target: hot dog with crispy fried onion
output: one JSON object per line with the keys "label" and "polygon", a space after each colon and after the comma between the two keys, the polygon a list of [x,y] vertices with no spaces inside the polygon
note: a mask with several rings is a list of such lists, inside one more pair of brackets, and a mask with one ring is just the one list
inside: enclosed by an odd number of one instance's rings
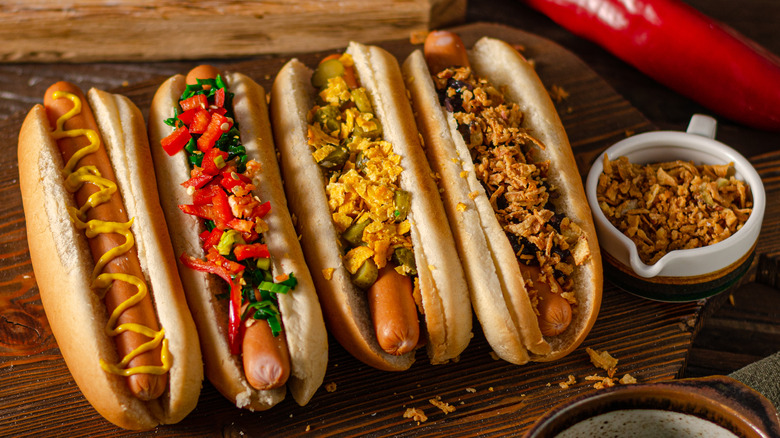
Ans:
{"label": "hot dog with crispy fried onion", "polygon": [[423,51],[416,51],[403,63],[403,71],[432,168],[441,175],[440,185],[444,202],[470,286],[473,306],[488,341],[498,356],[512,363],[555,360],[568,354],[583,341],[595,321],[601,302],[602,276],[600,253],[591,215],[571,148],[560,120],[548,94],[532,67],[520,54],[505,42],[490,38],[481,38],[469,52],[458,36],[450,32],[430,32]]}
{"label": "hot dog with crispy fried onion", "polygon": [[304,260],[287,206],[277,163],[263,88],[248,77],[238,73],[223,75],[215,67],[203,65],[195,68],[186,75],[176,75],[164,82],[155,93],[150,112],[149,133],[155,169],[160,185],[160,195],[179,262],[179,270],[201,339],[207,377],[221,393],[239,407],[254,410],[268,409],[284,399],[288,385],[296,402],[306,405],[322,382],[327,364],[327,335],[312,279]]}
{"label": "hot dog with crispy fried onion", "polygon": [[459,356],[471,338],[471,313],[465,280],[433,178],[423,153],[396,59],[381,48],[351,43],[345,53],[327,57],[313,71],[294,58],[276,76],[271,95],[272,119],[291,211],[297,216],[304,252],[315,282],[329,331],[353,356],[374,367],[385,370],[406,370],[412,365],[417,347],[426,344],[431,363],[444,363]]}
{"label": "hot dog with crispy fried onion", "polygon": [[172,251],[157,196],[155,180],[140,172],[151,163],[143,118],[137,107],[126,97],[91,89],[86,97],[76,85],[60,81],[47,89],[43,105],[35,105],[26,118],[21,129],[18,146],[20,181],[27,224],[30,253],[44,308],[64,359],[83,394],[99,413],[116,425],[130,429],[151,429],[159,424],[179,422],[196,406],[203,374],[197,334],[179,280],[171,264]]}

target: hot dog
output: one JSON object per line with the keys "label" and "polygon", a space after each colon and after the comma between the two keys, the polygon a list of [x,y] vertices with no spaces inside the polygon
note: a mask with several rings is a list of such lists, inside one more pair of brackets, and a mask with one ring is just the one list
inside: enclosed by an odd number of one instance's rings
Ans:
{"label": "hot dog", "polygon": [[458,36],[450,32],[431,32],[425,41],[424,52],[417,50],[405,61],[402,68],[431,166],[441,177],[439,185],[471,291],[473,307],[488,341],[499,357],[518,365],[531,361],[551,361],[565,356],[581,343],[594,323],[600,306],[603,279],[599,249],[591,215],[570,145],[550,97],[530,64],[507,43],[491,38],[481,38],[469,52]]}
{"label": "hot dog", "polygon": [[322,382],[327,364],[327,336],[316,293],[289,214],[276,159],[264,89],[249,78],[239,73],[222,74],[215,67],[203,65],[195,68],[186,75],[175,75],[164,82],[154,95],[149,118],[149,132],[155,171],[160,182],[160,196],[176,252],[179,257],[179,273],[200,334],[207,377],[221,393],[239,407],[254,410],[267,410],[285,398],[288,385],[297,404],[306,405]]}
{"label": "hot dog", "polygon": [[184,299],[181,283],[170,261],[173,255],[157,196],[156,181],[138,171],[151,162],[143,118],[137,107],[126,97],[91,89],[86,98],[77,86],[60,81],[47,89],[43,104],[32,107],[20,130],[18,149],[21,188],[32,264],[47,317],[66,364],[83,394],[101,415],[120,427],[143,430],[182,420],[196,405],[203,373],[197,333]]}
{"label": "hot dog", "polygon": [[351,43],[344,54],[327,57],[312,71],[295,58],[285,65],[274,80],[271,98],[272,119],[291,211],[296,215],[303,248],[315,282],[329,331],[354,357],[378,369],[398,371],[410,368],[417,348],[425,343],[431,363],[443,363],[457,357],[467,346],[471,336],[471,311],[465,280],[433,178],[423,152],[395,58],[381,48]]}

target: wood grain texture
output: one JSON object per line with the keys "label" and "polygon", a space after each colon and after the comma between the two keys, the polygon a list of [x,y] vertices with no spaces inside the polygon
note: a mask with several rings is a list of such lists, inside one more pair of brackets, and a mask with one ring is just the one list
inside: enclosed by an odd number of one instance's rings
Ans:
{"label": "wood grain texture", "polygon": [[[600,316],[586,342],[572,354],[555,363],[517,366],[493,359],[477,323],[472,342],[458,362],[435,367],[427,364],[423,353],[409,372],[389,373],[370,369],[353,358],[331,339],[330,360],[324,383],[336,385],[333,393],[321,388],[307,406],[299,407],[289,398],[268,412],[254,413],[238,410],[205,382],[197,409],[181,423],[156,429],[155,436],[472,436],[520,434],[547,410],[571,397],[595,391],[585,377],[606,372],[592,366],[583,348],[606,349],[619,360],[618,376],[629,373],[644,383],[680,377],[695,334],[700,328],[703,303],[671,304],[649,302],[606,285]],[[0,313],[0,436],[46,436],[66,433],[70,436],[143,436],[116,429],[88,405],[72,381],[49,330],[38,296],[27,251],[15,155],[16,141],[23,114],[18,113],[0,122],[0,141],[7,152],[0,157]],[[523,46],[525,55],[534,60],[545,86],[559,85],[571,95],[557,104],[583,174],[594,157],[610,144],[630,133],[651,130],[654,126],[578,58],[548,40],[509,27],[479,24],[456,28],[468,46],[485,34]],[[133,65],[143,79],[113,91],[125,93],[146,113],[152,94],[168,70],[183,71],[193,63],[174,63],[148,67]],[[265,57],[229,64],[268,88],[277,70],[289,57]],[[774,233],[780,233],[777,211],[768,209],[759,252],[780,248]],[[769,178],[766,192],[780,194],[780,178],[773,182],[772,164],[780,161],[780,153],[770,153],[757,161],[763,176]],[[97,65],[72,69],[92,81],[122,81],[105,74],[121,67]],[[399,57],[405,57],[414,47],[405,38],[381,44]],[[429,419],[419,424],[402,416],[405,410],[412,407],[423,410]],[[435,397],[457,408],[447,415],[428,402]],[[578,382],[565,390],[558,385],[572,374]],[[322,55],[309,53],[298,55],[305,62],[312,63]],[[107,69],[96,75],[92,69]]]}
{"label": "wood grain texture", "polygon": [[92,61],[198,59],[213,57],[223,58],[271,53],[291,53],[309,51],[311,47],[334,48],[346,45],[351,38],[366,41],[408,38],[412,33],[425,31],[431,28],[463,22],[466,10],[466,0],[433,0],[419,1],[397,0],[317,0],[261,1],[206,0],[185,2],[178,0],[155,1],[121,0],[113,2],[78,0],[69,2],[12,0],[0,8],[0,62],[88,62]]}

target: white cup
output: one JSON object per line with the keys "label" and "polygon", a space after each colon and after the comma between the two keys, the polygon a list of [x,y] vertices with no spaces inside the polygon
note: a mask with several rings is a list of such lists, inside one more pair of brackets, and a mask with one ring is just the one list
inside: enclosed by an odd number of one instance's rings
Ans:
{"label": "white cup", "polygon": [[[628,266],[638,277],[649,279],[656,277],[665,277],[665,282],[690,277],[710,275],[715,272],[728,269],[753,252],[762,224],[766,203],[764,187],[759,175],[746,158],[733,149],[714,139],[717,124],[714,118],[702,115],[693,115],[686,132],[670,131],[658,131],[639,134],[622,140],[610,147],[595,160],[589,172],[585,187],[589,204],[593,214],[601,248],[621,264]],[[624,155],[633,163],[643,164],[679,160],[692,161],[696,164],[725,164],[733,162],[737,178],[746,182],[752,191],[753,211],[741,229],[723,241],[704,247],[670,251],[653,265],[647,265],[641,260],[635,244],[625,235],[611,224],[599,206],[596,193],[599,175],[603,172],[604,153],[612,160]]]}

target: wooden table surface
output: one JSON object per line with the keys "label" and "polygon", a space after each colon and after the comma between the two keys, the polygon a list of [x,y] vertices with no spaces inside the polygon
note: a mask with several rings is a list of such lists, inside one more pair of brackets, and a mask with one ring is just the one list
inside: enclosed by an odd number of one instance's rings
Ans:
{"label": "wooden table surface", "polygon": [[[298,434],[309,424],[313,435],[335,430],[350,431],[350,425],[333,426],[340,416],[350,417],[353,405],[365,410],[365,401],[343,399],[346,395],[369,398],[375,396],[389,404],[357,413],[363,418],[377,416],[376,423],[360,430],[375,434],[434,435],[442,431],[467,435],[515,433],[530,426],[530,421],[561,398],[555,395],[546,403],[525,403],[526,394],[553,392],[546,384],[558,385],[538,365],[528,368],[529,378],[516,387],[480,387],[477,395],[442,391],[445,381],[417,382],[408,376],[373,374],[377,385],[397,384],[402,388],[424,388],[405,393],[376,395],[349,380],[349,371],[366,372],[364,368],[351,362],[338,346],[332,346],[331,363],[335,355],[337,366],[331,364],[326,381],[339,381],[336,393],[322,393],[310,405],[316,412],[333,412],[333,416],[313,421],[287,401],[272,415],[240,413],[234,425],[222,428],[223,436],[240,436],[243,426],[256,419],[277,420],[283,415],[289,425],[275,430]],[[608,306],[631,302],[646,313],[649,305],[661,320],[694,321],[694,327],[682,327],[685,337],[664,328],[651,333],[647,346],[664,352],[667,361],[644,375],[648,380],[726,374],[780,349],[780,269],[776,260],[780,252],[780,207],[769,204],[758,252],[752,268],[742,285],[729,293],[698,303],[673,306],[653,304],[622,297],[614,287],[607,286],[607,291],[615,296]],[[631,110],[640,116],[636,125],[641,130],[654,128],[684,130],[692,113],[708,112],[693,102],[661,86],[593,44],[573,36],[543,16],[512,0],[470,2],[466,21],[498,23],[527,31],[555,42],[575,55],[624,98]],[[25,314],[2,311],[0,317],[0,381],[7,385],[11,376],[20,380],[19,367],[29,371],[13,397],[0,398],[0,437],[21,432],[14,424],[38,425],[39,434],[76,436],[76,432],[110,436],[118,434],[92,410],[60,417],[46,410],[24,410],[40,392],[24,393],[23,388],[40,388],[40,380],[47,382],[49,390],[62,395],[62,404],[87,406],[76,390],[63,365],[51,376],[39,361],[61,361],[55,348],[32,345],[28,339],[49,329],[38,321],[25,320]],[[0,64],[0,123],[19,120],[21,113],[40,100],[46,87],[55,81],[65,79],[79,83],[82,87],[97,86],[106,90],[125,86],[131,96],[144,96],[149,82],[187,69],[192,63],[185,62],[125,63],[75,65],[25,64]],[[725,0],[689,0],[692,5],[739,30],[776,53],[780,53],[780,31],[776,26],[780,11],[780,3],[773,0],[745,0],[737,6]],[[4,219],[0,233],[0,309],[20,305],[41,313],[36,294],[25,294],[35,286],[33,277],[8,277],[7,272],[17,272],[30,262],[24,248],[17,252],[22,217],[16,212],[0,215]],[[756,165],[769,192],[779,193],[780,136],[719,120],[718,139],[738,149]],[[430,421],[416,428],[403,421],[388,421],[382,414],[405,405],[423,407],[427,399],[439,395],[452,402],[468,402],[469,414],[433,415]],[[199,435],[209,430],[208,413],[232,410],[207,384],[205,401],[198,406],[197,417],[188,427],[157,429],[157,435]],[[478,358],[488,352],[478,343],[456,368],[464,373],[452,376],[462,388],[469,387],[469,371],[481,375],[518,372],[504,365],[491,365]],[[18,175],[11,173],[0,175],[0,196],[8,199],[18,196]],[[625,371],[634,370],[642,375],[641,351],[624,351]],[[566,374],[568,367],[581,367],[582,358],[572,358],[550,366],[550,375]],[[604,314],[614,317],[601,324],[617,324],[633,310],[608,308]],[[586,341],[590,346],[608,345],[611,339],[597,331],[596,337]],[[414,365],[419,377],[436,378],[429,365]],[[525,419],[513,429],[495,417],[518,418]],[[614,132],[605,133],[595,144],[606,146]],[[680,344],[657,346],[658,339],[672,339]],[[15,155],[15,144],[3,144],[3,151]],[[587,144],[594,144],[594,133],[588,132]],[[230,60],[253,66],[254,60]],[[530,417],[516,410],[532,408]],[[56,403],[47,407],[56,411]]]}

